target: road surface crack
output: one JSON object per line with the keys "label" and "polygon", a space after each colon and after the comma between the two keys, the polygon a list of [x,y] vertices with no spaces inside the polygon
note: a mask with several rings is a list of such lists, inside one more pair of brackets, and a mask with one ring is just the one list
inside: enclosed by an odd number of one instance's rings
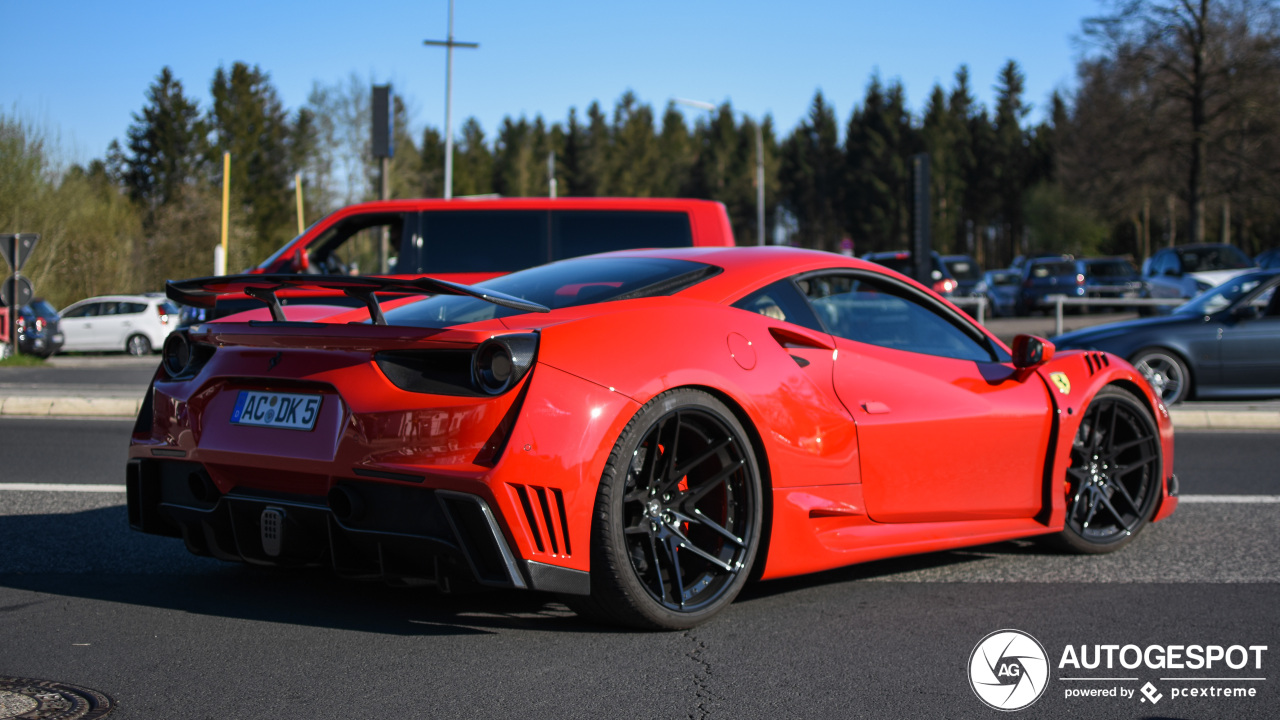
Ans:
{"label": "road surface crack", "polygon": [[693,630],[684,632],[684,637],[689,640],[692,646],[685,654],[694,664],[694,672],[693,676],[695,705],[690,711],[688,715],[689,720],[705,720],[710,717],[713,703],[720,698],[711,688],[712,672],[712,666],[707,656],[708,647],[706,642],[694,635]]}

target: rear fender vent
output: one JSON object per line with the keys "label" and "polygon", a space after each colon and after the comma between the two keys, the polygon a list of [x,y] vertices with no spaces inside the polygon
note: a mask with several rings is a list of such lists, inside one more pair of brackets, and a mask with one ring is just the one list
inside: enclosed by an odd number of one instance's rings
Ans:
{"label": "rear fender vent", "polygon": [[524,517],[537,551],[567,557],[572,553],[568,530],[567,515],[562,491],[558,488],[550,488],[519,484],[510,484],[523,510]]}

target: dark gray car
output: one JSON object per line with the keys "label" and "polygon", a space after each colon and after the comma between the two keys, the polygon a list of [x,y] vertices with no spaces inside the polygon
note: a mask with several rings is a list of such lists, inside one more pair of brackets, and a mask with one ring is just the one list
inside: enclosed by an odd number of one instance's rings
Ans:
{"label": "dark gray car", "polygon": [[1190,398],[1211,398],[1280,396],[1280,292],[1280,270],[1265,270],[1242,274],[1176,308],[1171,315],[1097,326],[1051,338],[1060,349],[1097,349],[1123,357],[1144,373],[1167,404]]}

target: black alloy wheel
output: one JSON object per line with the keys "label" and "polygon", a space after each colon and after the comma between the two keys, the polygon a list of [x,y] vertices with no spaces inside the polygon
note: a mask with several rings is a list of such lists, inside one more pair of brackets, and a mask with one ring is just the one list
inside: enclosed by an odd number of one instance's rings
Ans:
{"label": "black alloy wheel", "polygon": [[746,581],[760,541],[762,510],[760,473],[745,432],[731,411],[710,394],[684,388],[660,395],[642,408],[622,432],[601,480],[593,521],[591,598],[566,598],[574,608],[599,619],[647,629],[685,629],[703,622],[732,602]]}
{"label": "black alloy wheel", "polygon": [[1160,437],[1150,410],[1129,392],[1109,386],[1101,390],[1085,411],[1071,449],[1071,465],[1066,471],[1066,524],[1060,539],[1072,550],[1084,553],[1109,553],[1130,542],[1151,517],[1163,488]]}

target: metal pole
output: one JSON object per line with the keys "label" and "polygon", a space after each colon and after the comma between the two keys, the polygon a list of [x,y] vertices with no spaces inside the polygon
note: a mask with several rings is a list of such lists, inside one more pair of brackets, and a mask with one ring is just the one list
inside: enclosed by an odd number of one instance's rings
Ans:
{"label": "metal pole", "polygon": [[304,218],[303,194],[301,184],[301,177],[300,173],[295,173],[295,189],[297,213],[298,234],[300,235],[305,231]]}
{"label": "metal pole", "polygon": [[1055,295],[1056,307],[1056,312],[1055,335],[1061,335],[1063,332],[1064,305],[1065,295]]}
{"label": "metal pole", "polygon": [[11,240],[12,244],[11,250],[12,266],[12,291],[9,306],[8,320],[9,324],[9,338],[12,345],[11,356],[16,357],[20,354],[20,350],[17,332],[17,319],[20,311],[19,302],[19,241],[18,234],[14,233]]}
{"label": "metal pole", "polygon": [[[384,274],[389,273],[389,263],[390,227],[385,225],[379,231],[378,261],[379,273]],[[389,176],[390,170],[390,158],[382,157],[380,163],[380,199],[385,201],[390,199],[390,180]]]}
{"label": "metal pole", "polygon": [[446,114],[446,147],[445,160],[444,199],[452,199],[452,174],[453,152],[453,139],[451,121],[451,98],[452,64],[454,36],[453,30],[454,0],[450,0],[449,11],[449,25],[447,41]]}
{"label": "metal pole", "polygon": [[453,136],[452,131],[451,112],[452,60],[454,47],[478,48],[478,43],[466,42],[456,42],[453,35],[454,21],[454,1],[450,0],[449,9],[449,26],[447,39],[443,41],[424,40],[424,45],[435,46],[443,46],[447,48],[446,82],[445,172],[444,183],[444,199],[452,199]]}
{"label": "metal pole", "polygon": [[222,215],[221,218],[221,243],[224,258],[227,258],[228,242],[229,202],[230,173],[231,157],[229,152],[224,152],[223,161]]}
{"label": "metal pole", "polygon": [[557,183],[555,175],[555,152],[551,151],[548,156],[547,166],[549,189],[549,197],[553,199],[557,198]]}
{"label": "metal pole", "polygon": [[765,238],[764,180],[763,142],[761,124],[756,122],[755,133],[757,155],[756,170],[758,246],[766,245]]}

